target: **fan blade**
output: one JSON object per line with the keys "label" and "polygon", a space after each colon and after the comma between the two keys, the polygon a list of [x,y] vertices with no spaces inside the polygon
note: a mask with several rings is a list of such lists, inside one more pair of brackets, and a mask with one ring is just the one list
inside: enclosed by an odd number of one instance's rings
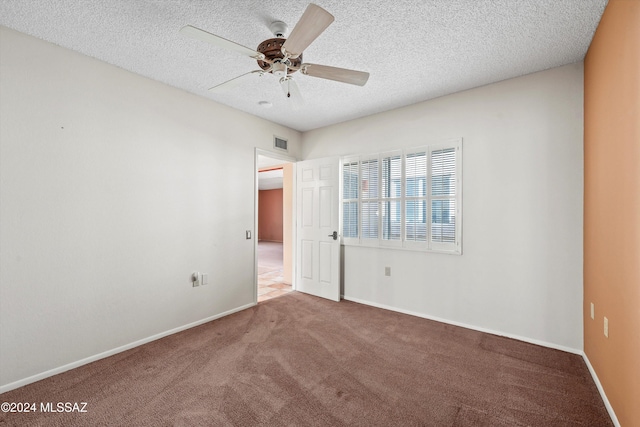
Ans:
{"label": "fan blade", "polygon": [[213,87],[208,90],[215,93],[220,93],[238,86],[253,76],[260,76],[264,74],[264,70],[256,70],[239,76],[220,84]]}
{"label": "fan blade", "polygon": [[263,54],[236,43],[218,36],[197,28],[190,25],[188,25],[180,29],[181,33],[191,37],[214,45],[229,50],[231,50],[255,59],[265,59]]}
{"label": "fan blade", "polygon": [[304,105],[304,100],[297,84],[291,77],[280,79],[280,83],[287,98],[291,100],[294,109],[301,109]]}
{"label": "fan blade", "polygon": [[358,71],[334,67],[314,64],[302,64],[301,71],[303,74],[315,77],[327,79],[350,84],[364,86],[369,78],[369,73]]}
{"label": "fan blade", "polygon": [[300,19],[283,45],[283,49],[292,57],[297,57],[334,21],[334,17],[324,9],[312,3],[310,3]]}

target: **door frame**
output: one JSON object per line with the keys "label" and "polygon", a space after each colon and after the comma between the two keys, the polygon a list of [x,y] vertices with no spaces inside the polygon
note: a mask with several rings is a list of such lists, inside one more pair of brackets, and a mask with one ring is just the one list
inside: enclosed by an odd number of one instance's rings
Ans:
{"label": "door frame", "polygon": [[254,210],[253,243],[254,263],[253,270],[254,290],[253,292],[254,304],[257,304],[258,294],[258,283],[257,279],[258,273],[258,202],[259,192],[258,185],[259,181],[258,162],[259,156],[268,157],[274,159],[281,160],[285,163],[291,163],[293,167],[292,197],[293,217],[291,234],[292,236],[292,252],[294,255],[292,266],[292,290],[296,290],[296,274],[297,270],[296,249],[296,228],[297,221],[296,217],[297,209],[297,200],[296,195],[297,189],[295,175],[296,177],[296,164],[298,160],[294,157],[287,154],[261,149],[256,147],[254,151]]}

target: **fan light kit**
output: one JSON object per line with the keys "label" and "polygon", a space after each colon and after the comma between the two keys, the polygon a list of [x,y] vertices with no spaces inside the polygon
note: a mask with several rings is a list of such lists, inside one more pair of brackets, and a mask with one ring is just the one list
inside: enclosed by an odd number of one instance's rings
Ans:
{"label": "fan light kit", "polygon": [[[369,77],[369,73],[365,72],[302,62],[302,53],[335,19],[329,12],[314,4],[309,4],[299,21],[294,28],[288,38],[283,38],[289,28],[283,21],[274,21],[269,28],[275,37],[263,41],[255,51],[231,41],[189,25],[183,27],[180,31],[184,34],[225,49],[232,50],[256,60],[260,69],[241,75],[208,89],[213,92],[220,92],[239,85],[245,80],[270,73],[278,77],[286,96],[292,100],[295,106],[301,106],[302,98],[296,84],[291,75],[298,71],[305,75],[356,85],[364,86]],[[261,101],[259,105],[268,106]]]}

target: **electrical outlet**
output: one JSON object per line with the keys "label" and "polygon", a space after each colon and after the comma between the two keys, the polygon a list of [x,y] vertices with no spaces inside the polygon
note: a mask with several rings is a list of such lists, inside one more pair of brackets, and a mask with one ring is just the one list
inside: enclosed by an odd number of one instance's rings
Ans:
{"label": "electrical outlet", "polygon": [[389,267],[385,267],[385,276],[391,276],[391,268]]}
{"label": "electrical outlet", "polygon": [[197,287],[200,286],[200,273],[196,272],[195,271],[192,275],[192,285],[193,287]]}
{"label": "electrical outlet", "polygon": [[604,334],[608,339],[609,333],[609,325],[608,318],[606,317],[604,317]]}
{"label": "electrical outlet", "polygon": [[595,314],[594,303],[591,303],[590,307],[590,311],[591,319],[595,319]]}

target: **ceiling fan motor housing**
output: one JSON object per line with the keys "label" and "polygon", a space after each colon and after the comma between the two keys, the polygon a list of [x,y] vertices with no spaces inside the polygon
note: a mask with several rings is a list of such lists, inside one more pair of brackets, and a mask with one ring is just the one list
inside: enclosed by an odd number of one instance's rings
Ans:
{"label": "ceiling fan motor housing", "polygon": [[[265,58],[272,62],[279,59],[283,59],[282,47],[286,40],[283,38],[272,38],[264,41],[258,46],[257,51],[265,55]],[[288,58],[291,63],[287,71],[290,74],[296,71],[302,63],[302,53],[296,58]],[[272,65],[269,63],[258,59],[257,64],[264,70],[268,70]],[[294,69],[290,68],[294,66]]]}

